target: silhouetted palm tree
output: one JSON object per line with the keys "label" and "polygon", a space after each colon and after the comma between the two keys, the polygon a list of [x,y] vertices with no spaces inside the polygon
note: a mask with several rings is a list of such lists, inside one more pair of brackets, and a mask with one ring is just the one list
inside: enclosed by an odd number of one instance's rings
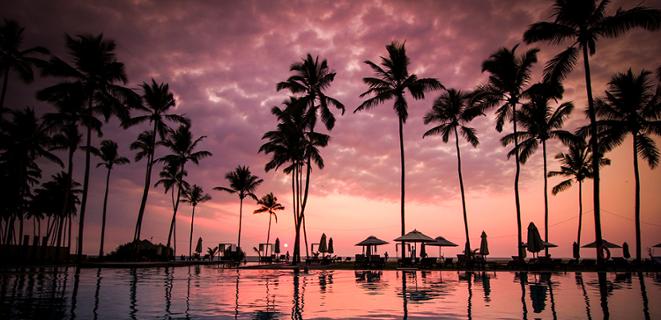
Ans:
{"label": "silhouetted palm tree", "polygon": [[[178,171],[176,185],[177,189],[175,198],[173,188],[173,215],[168,236],[167,246],[170,247],[171,242],[175,229],[176,216],[182,192],[188,187],[183,185],[183,176],[185,176],[185,165],[190,161],[198,165],[200,160],[213,155],[207,150],[195,151],[197,145],[207,136],[202,136],[194,140],[189,125],[182,125],[170,133],[167,139],[161,143],[169,149],[171,153],[158,159],[157,161],[166,163],[166,167],[172,167],[166,170],[173,170]],[[176,257],[176,243],[174,252]]]}
{"label": "silhouetted palm tree", "polygon": [[[293,63],[289,70],[295,73],[285,81],[277,84],[277,90],[288,90],[295,95],[300,95],[297,102],[305,105],[306,120],[310,123],[306,127],[309,132],[314,132],[318,113],[327,130],[332,130],[335,123],[335,117],[329,108],[329,105],[335,106],[343,115],[345,111],[344,105],[336,99],[327,95],[324,91],[330,87],[335,77],[336,73],[330,70],[325,59],[319,62],[319,57],[314,58],[309,53],[301,62]],[[303,198],[300,210],[303,222],[303,226],[306,248],[306,256],[309,255],[305,219],[305,210],[307,203],[309,188],[309,183],[311,172],[310,158],[306,158],[306,169],[305,186]]]}
{"label": "silhouetted palm tree", "polygon": [[[408,104],[405,97],[405,90],[416,100],[424,99],[426,92],[443,88],[442,84],[435,78],[419,78],[414,74],[410,74],[408,70],[410,62],[406,52],[404,43],[393,42],[385,47],[388,52],[388,57],[381,57],[381,66],[369,60],[364,62],[375,72],[376,77],[363,77],[363,81],[370,88],[359,96],[362,97],[371,96],[357,107],[354,112],[369,110],[394,98],[393,108],[398,115],[401,170],[401,235],[405,234],[405,163],[403,137],[403,127],[408,117]],[[406,252],[402,250],[402,258]]]}
{"label": "silhouetted palm tree", "polygon": [[195,210],[198,204],[211,200],[211,195],[204,193],[204,190],[199,186],[194,184],[191,188],[185,189],[183,202],[189,203],[192,207],[191,226],[189,242],[189,256],[192,256],[192,239],[194,222]]}
{"label": "silhouetted palm tree", "polygon": [[26,49],[21,48],[23,41],[23,33],[25,29],[19,25],[16,21],[4,19],[4,23],[0,25],[0,70],[3,79],[2,90],[0,94],[0,114],[2,113],[8,85],[9,74],[12,69],[17,73],[21,80],[28,83],[33,81],[34,78],[33,67],[44,62],[33,54],[47,54],[50,52],[45,48],[39,46]]}
{"label": "silhouetted palm tree", "polygon": [[269,256],[268,252],[270,237],[271,223],[271,219],[274,218],[277,224],[277,217],[276,210],[284,210],[285,208],[282,204],[278,203],[277,197],[275,197],[273,193],[268,193],[256,202],[260,207],[254,211],[255,214],[260,213],[267,212],[269,215],[269,225],[267,233],[266,247],[265,255]]}
{"label": "silhouetted palm tree", "polygon": [[652,169],[659,165],[659,151],[652,137],[654,135],[661,136],[661,106],[660,102],[661,96],[656,95],[655,88],[651,72],[643,70],[638,74],[634,74],[630,68],[626,73],[618,73],[614,75],[609,83],[605,98],[599,99],[595,102],[598,124],[603,127],[607,148],[610,149],[622,143],[625,136],[631,134],[633,141],[633,162],[635,182],[635,220],[636,242],[636,259],[639,263],[642,258],[642,250],[640,220],[640,179],[638,165],[638,157],[644,159]]}
{"label": "silhouetted palm tree", "polygon": [[[489,81],[478,89],[478,98],[484,109],[499,106],[496,112],[497,116],[496,128],[498,132],[502,131],[505,121],[511,120],[514,134],[517,135],[517,106],[530,79],[531,68],[537,61],[538,49],[530,49],[520,56],[516,54],[517,45],[510,49],[502,48],[491,55],[482,65],[482,72],[489,72]],[[523,258],[524,249],[520,246],[522,242],[521,225],[521,214],[519,190],[520,162],[519,153],[514,153],[516,168],[514,186],[517,223],[517,239],[518,257]],[[517,150],[519,144],[518,139],[513,139]]]}
{"label": "silhouetted palm tree", "polygon": [[474,128],[468,127],[467,124],[478,116],[483,115],[481,108],[471,105],[472,95],[468,92],[464,92],[454,89],[449,89],[436,99],[431,110],[424,115],[424,124],[436,123],[440,123],[424,133],[423,138],[432,135],[440,135],[443,141],[447,143],[452,133],[455,138],[455,144],[457,155],[457,167],[460,186],[466,242],[466,253],[469,258],[471,252],[465,195],[462,172],[460,147],[459,146],[459,130],[461,130],[461,136],[474,147],[478,147],[479,141]]}
{"label": "silhouetted palm tree", "polygon": [[[141,228],[147,201],[149,190],[151,183],[151,176],[154,160],[154,155],[157,145],[157,137],[161,141],[165,139],[170,130],[167,121],[180,124],[190,125],[190,121],[184,117],[176,114],[168,113],[176,104],[173,94],[169,91],[169,85],[165,83],[158,84],[153,78],[150,85],[145,82],[141,85],[143,92],[143,103],[138,109],[147,113],[145,115],[134,117],[128,121],[128,125],[134,125],[146,122],[152,123],[152,130],[148,136],[140,136],[139,138],[151,138],[143,143],[147,143],[149,148],[141,147],[142,152],[147,152],[139,158],[146,157],[147,165],[144,188],[136,224],[134,236],[134,240],[140,240]],[[138,160],[136,155],[136,161]]]}
{"label": "silhouetted palm tree", "polygon": [[128,158],[120,156],[118,152],[118,145],[114,141],[108,140],[103,140],[99,149],[92,147],[91,151],[93,155],[99,157],[102,162],[98,163],[96,167],[104,166],[107,170],[103,205],[101,237],[100,242],[99,257],[103,257],[104,253],[104,242],[108,195],[109,191],[109,184],[111,172],[115,165],[122,165],[130,163]]}
{"label": "silhouetted palm tree", "polygon": [[[48,217],[53,222],[47,224],[47,240],[50,239],[53,232],[57,233],[55,239],[62,239],[63,225],[65,221],[76,214],[76,206],[80,204],[80,199],[78,195],[81,193],[80,184],[70,179],[65,172],[61,172],[52,176],[51,180],[42,184],[39,188],[36,189],[30,205],[30,211],[39,213]],[[67,233],[71,233],[70,226]],[[66,205],[65,210],[60,209]],[[68,199],[66,203],[63,199]]]}
{"label": "silhouetted palm tree", "polygon": [[[590,144],[594,151],[598,148],[596,118],[592,92],[589,56],[595,54],[597,40],[603,37],[608,38],[615,38],[635,28],[642,28],[648,30],[657,30],[661,25],[661,11],[641,6],[637,6],[627,10],[620,9],[613,15],[607,15],[606,10],[610,1],[604,0],[598,3],[594,0],[555,0],[553,7],[553,22],[539,22],[532,24],[524,34],[523,39],[528,43],[544,41],[557,45],[568,41],[572,44],[565,50],[554,57],[545,67],[546,77],[557,81],[564,79],[573,68],[577,59],[578,50],[582,50],[590,124],[591,137]],[[594,199],[595,230],[597,247],[597,261],[600,265],[603,261],[602,242],[599,198],[600,192],[599,156],[593,157],[594,185],[593,195]]]}
{"label": "silhouetted palm tree", "polygon": [[238,166],[235,170],[228,172],[225,177],[230,183],[229,187],[214,187],[214,190],[224,191],[233,194],[238,194],[240,201],[240,211],[239,228],[237,246],[240,251],[241,245],[242,217],[242,209],[243,201],[247,196],[257,201],[257,198],[254,193],[256,188],[264,181],[251,173],[249,167],[245,166]]}
{"label": "silhouetted palm tree", "polygon": [[[560,171],[548,171],[548,177],[561,176],[568,177],[568,179],[562,181],[552,188],[552,193],[555,195],[564,190],[572,186],[573,181],[578,182],[579,188],[579,216],[577,238],[577,243],[579,247],[581,243],[582,217],[582,184],[585,179],[589,179],[593,177],[592,164],[592,154],[587,144],[583,138],[576,136],[568,141],[568,145],[569,149],[567,153],[558,153],[554,158],[559,160],[561,164]],[[601,158],[601,165],[610,165],[610,160],[605,158]]]}
{"label": "silhouetted palm tree", "polygon": [[[523,130],[505,136],[500,140],[504,146],[511,144],[518,140],[518,146],[511,150],[508,156],[518,152],[520,163],[525,164],[527,160],[537,149],[541,141],[543,155],[544,199],[544,241],[548,243],[548,207],[547,174],[547,162],[546,141],[555,138],[568,143],[574,136],[568,131],[561,129],[565,121],[571,113],[574,107],[572,102],[564,102],[554,110],[549,105],[550,100],[562,98],[563,87],[557,83],[542,82],[531,86],[525,93],[529,101],[523,104],[522,109],[518,111],[517,120],[522,125]],[[545,253],[548,257],[548,247],[545,247]]]}
{"label": "silhouetted palm tree", "polygon": [[[84,98],[86,102],[85,112],[89,115],[99,114],[103,115],[106,121],[112,116],[117,116],[120,120],[125,121],[129,119],[129,107],[139,106],[139,96],[129,89],[118,84],[125,84],[127,79],[123,64],[116,59],[115,51],[116,45],[114,41],[104,39],[102,34],[96,36],[90,35],[66,36],[66,45],[72,60],[72,65],[56,57],[52,58],[44,68],[44,74],[58,77],[67,78],[64,82],[48,87],[38,92],[38,97],[43,100],[52,101],[58,101],[64,95],[79,90],[84,93]],[[84,237],[84,223],[89,185],[89,176],[92,139],[92,128],[87,126],[85,163],[82,200],[80,208],[77,253],[78,257],[82,256]]]}

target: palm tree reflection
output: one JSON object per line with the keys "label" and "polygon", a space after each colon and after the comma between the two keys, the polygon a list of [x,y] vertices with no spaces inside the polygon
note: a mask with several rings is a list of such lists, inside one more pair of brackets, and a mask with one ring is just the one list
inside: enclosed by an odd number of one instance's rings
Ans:
{"label": "palm tree reflection", "polygon": [[129,284],[130,288],[130,298],[129,311],[129,315],[131,319],[136,319],[137,309],[137,282],[138,278],[137,273],[137,269],[135,268],[131,268],[129,272],[130,272],[130,276],[131,276]]}
{"label": "palm tree reflection", "polygon": [[590,302],[589,297],[587,293],[582,275],[582,273],[576,271],[575,275],[576,285],[580,285],[584,299],[586,307],[586,315],[588,320],[590,320],[593,318],[591,317]]}
{"label": "palm tree reflection", "polygon": [[299,289],[300,273],[298,269],[295,268],[293,278],[293,299],[292,316],[291,314],[292,320],[303,319],[302,314],[302,296],[299,295]]}
{"label": "palm tree reflection", "polygon": [[645,287],[644,277],[642,272],[638,272],[637,275],[639,280],[639,284],[641,292],[642,299],[643,305],[643,311],[645,319],[648,320],[650,319],[648,300],[646,286]]}
{"label": "palm tree reflection", "polygon": [[98,312],[99,300],[101,281],[102,277],[101,276],[101,268],[97,268],[96,281],[96,285],[94,298],[93,317],[96,320],[98,317]]}
{"label": "palm tree reflection", "polygon": [[525,298],[525,287],[528,281],[528,276],[527,272],[517,272],[519,273],[515,273],[515,283],[518,277],[518,279],[520,284],[521,292],[522,316],[522,319],[527,319],[527,308]]}

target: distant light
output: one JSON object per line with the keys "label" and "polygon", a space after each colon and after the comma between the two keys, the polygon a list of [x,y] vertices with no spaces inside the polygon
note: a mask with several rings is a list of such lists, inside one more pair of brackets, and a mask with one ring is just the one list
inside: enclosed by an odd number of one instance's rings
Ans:
{"label": "distant light", "polygon": [[286,244],[285,242],[284,247],[287,248],[288,246],[287,242]]}

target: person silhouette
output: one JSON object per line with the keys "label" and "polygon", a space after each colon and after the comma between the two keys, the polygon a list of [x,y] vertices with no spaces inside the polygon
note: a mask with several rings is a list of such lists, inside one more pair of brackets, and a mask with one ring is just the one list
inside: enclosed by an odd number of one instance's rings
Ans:
{"label": "person silhouette", "polygon": [[388,254],[387,250],[384,254],[385,261],[387,262],[388,258]]}

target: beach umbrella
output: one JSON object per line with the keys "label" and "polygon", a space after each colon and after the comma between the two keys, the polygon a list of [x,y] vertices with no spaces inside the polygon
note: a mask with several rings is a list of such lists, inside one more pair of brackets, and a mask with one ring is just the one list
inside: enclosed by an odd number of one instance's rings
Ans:
{"label": "beach umbrella", "polygon": [[409,242],[410,242],[414,243],[414,250],[415,248],[415,243],[416,243],[434,242],[435,240],[428,236],[415,229],[414,230],[406,234],[395,239],[393,240],[396,241],[404,243]]}
{"label": "beach umbrella", "polygon": [[202,252],[202,238],[200,237],[197,242],[197,244],[195,250],[198,254]]}
{"label": "beach umbrella", "polygon": [[573,242],[572,246],[573,254],[573,258],[575,259],[579,259],[580,257],[580,249],[578,243],[574,242]]}
{"label": "beach umbrella", "polygon": [[361,246],[368,252],[366,252],[369,257],[370,253],[371,255],[372,247],[376,248],[376,246],[388,244],[389,243],[376,237],[371,235],[372,236],[369,236],[364,240],[356,244],[356,246]]}
{"label": "beach umbrella", "polygon": [[544,241],[542,240],[538,230],[536,226],[531,222],[528,227],[527,246],[527,250],[534,254],[544,249]]}
{"label": "beach umbrella", "polygon": [[558,247],[557,245],[549,242],[544,242],[544,247],[547,248],[554,248]]}
{"label": "beach umbrella", "polygon": [[[622,247],[618,245],[605,240],[602,240],[603,245],[607,248],[611,249],[612,248],[620,248]],[[582,246],[582,248],[596,248],[596,241]]]}
{"label": "beach umbrella", "polygon": [[322,253],[325,253],[327,250],[327,241],[325,233],[322,233],[321,239],[318,247],[318,251]]}
{"label": "beach umbrella", "polygon": [[327,252],[330,254],[333,254],[334,252],[333,241],[332,237],[331,237],[328,242],[328,248]]}
{"label": "beach umbrella", "polygon": [[483,231],[481,235],[481,241],[480,245],[479,254],[483,256],[489,255],[489,251],[488,247],[487,236],[485,232]]}
{"label": "beach umbrella", "polygon": [[273,252],[277,254],[281,253],[280,252],[280,242],[279,238],[276,238],[274,247],[274,251]]}
{"label": "beach umbrella", "polygon": [[439,248],[439,257],[442,256],[442,247],[457,247],[458,245],[448,240],[441,236],[439,236],[434,239],[436,241],[432,242],[426,243],[426,245],[434,246],[438,246]]}
{"label": "beach umbrella", "polygon": [[629,246],[627,242],[624,242],[622,246],[623,252],[623,256],[625,259],[629,259],[631,257],[629,249]]}

